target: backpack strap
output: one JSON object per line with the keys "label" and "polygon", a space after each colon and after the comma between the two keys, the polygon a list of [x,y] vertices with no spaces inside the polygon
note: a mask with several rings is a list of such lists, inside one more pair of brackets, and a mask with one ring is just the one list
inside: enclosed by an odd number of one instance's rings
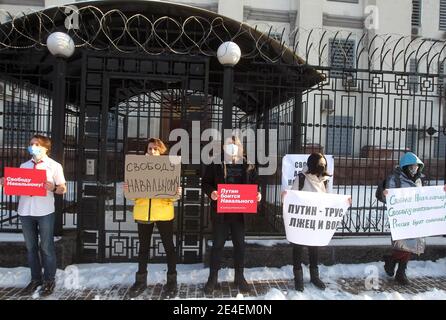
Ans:
{"label": "backpack strap", "polygon": [[401,186],[401,178],[399,174],[392,173],[392,174],[387,177],[384,181],[383,190],[384,192],[384,189],[388,188],[388,182],[391,178],[393,175],[395,182],[395,188],[400,188]]}
{"label": "backpack strap", "polygon": [[396,188],[400,188],[401,186],[401,182],[400,175],[396,174],[395,176],[395,180]]}
{"label": "backpack strap", "polygon": [[298,174],[299,184],[299,190],[302,190],[304,186],[305,179],[305,175],[301,172]]}

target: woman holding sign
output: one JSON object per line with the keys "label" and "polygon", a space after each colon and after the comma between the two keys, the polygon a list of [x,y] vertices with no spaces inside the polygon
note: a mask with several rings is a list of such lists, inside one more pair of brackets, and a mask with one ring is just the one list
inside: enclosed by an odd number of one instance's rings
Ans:
{"label": "woman holding sign", "polygon": [[[218,282],[218,273],[225,243],[230,231],[234,249],[234,268],[235,270],[234,283],[241,291],[247,292],[250,288],[244,277],[245,226],[243,212],[239,213],[217,213],[218,187],[219,184],[258,184],[257,171],[255,166],[247,163],[247,159],[243,157],[243,147],[240,141],[237,137],[233,136],[225,140],[223,148],[223,157],[222,161],[215,161],[206,167],[202,183],[202,189],[212,201],[211,204],[211,218],[213,231],[213,243],[210,258],[210,272],[208,280],[204,288],[205,294],[210,294],[219,287]],[[261,201],[261,194],[257,191],[256,201]]]}
{"label": "woman holding sign", "polygon": [[[412,252],[420,254],[420,251],[424,251],[424,238],[418,238],[416,239],[398,240],[392,241],[393,249],[392,254],[384,257],[385,264],[384,268],[387,274],[392,277],[395,276],[395,280],[400,284],[405,285],[409,284],[405,271]],[[414,153],[408,152],[401,157],[399,165],[386,180],[386,188],[399,188],[422,187],[422,182],[421,177],[424,164]],[[395,275],[395,270],[396,264],[398,264],[398,268]],[[388,192],[386,190],[382,193],[386,196]],[[416,248],[419,251],[415,252],[411,249]]]}
{"label": "woman holding sign", "polygon": [[[327,186],[330,176],[327,171],[327,161],[324,155],[320,153],[312,153],[307,160],[307,169],[300,173],[293,183],[291,190],[298,190],[312,192],[327,193]],[[304,290],[303,280],[302,259],[304,245],[293,244],[293,268],[295,287],[296,290],[300,291]],[[310,265],[310,281],[317,287],[322,290],[324,290],[326,286],[319,277],[318,266],[318,246],[308,246],[309,259]],[[282,198],[286,195],[286,190],[282,194]]]}
{"label": "woman holding sign", "polygon": [[[32,157],[29,161],[21,164],[19,168],[26,169],[34,169],[46,171],[46,182],[44,186],[46,190],[46,196],[32,196],[22,195],[20,196],[17,210],[22,224],[22,229],[27,250],[27,256],[28,264],[31,270],[31,281],[28,285],[22,292],[26,294],[31,294],[41,286],[41,295],[48,295],[52,293],[55,287],[56,263],[56,255],[54,243],[54,231],[55,215],[54,194],[64,194],[66,191],[66,182],[64,177],[62,165],[48,157],[48,154],[51,150],[51,139],[41,135],[36,135],[31,138],[28,148],[28,151]],[[2,177],[1,184],[5,183]],[[39,246],[39,237],[40,239],[40,249]]]}
{"label": "woman holding sign", "polygon": [[[147,287],[147,269],[151,239],[155,222],[156,222],[167,257],[167,281],[165,289],[169,295],[175,294],[177,287],[176,254],[173,238],[174,222],[174,201],[178,200],[182,191],[181,187],[178,187],[176,197],[171,199],[159,198],[140,198],[134,199],[134,203],[133,215],[138,227],[138,236],[140,245],[138,256],[138,270],[135,275],[135,282],[129,292],[130,297],[135,297],[141,294]],[[161,140],[156,138],[149,138],[146,151],[146,155],[151,156],[159,156],[167,153],[167,148]],[[128,185],[124,183],[124,190],[128,192]]]}

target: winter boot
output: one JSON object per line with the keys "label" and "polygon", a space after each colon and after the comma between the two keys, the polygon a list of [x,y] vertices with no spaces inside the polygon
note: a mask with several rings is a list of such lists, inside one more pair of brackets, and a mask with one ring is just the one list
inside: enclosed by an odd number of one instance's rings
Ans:
{"label": "winter boot", "polygon": [[389,255],[382,256],[385,263],[384,265],[384,269],[387,275],[391,277],[393,277],[395,273],[396,261],[392,259],[393,258]]}
{"label": "winter boot", "polygon": [[167,282],[165,288],[166,292],[168,296],[172,296],[176,295],[177,289],[177,273],[175,272],[176,273],[167,274]]}
{"label": "winter boot", "polygon": [[251,288],[250,289],[250,285],[247,282],[244,277],[244,269],[242,268],[236,268],[235,271],[234,281],[234,285],[242,292],[249,292]]}
{"label": "winter boot", "polygon": [[293,268],[294,278],[295,290],[302,292],[304,291],[303,276],[303,271],[302,267],[295,267]]}
{"label": "winter boot", "polygon": [[211,294],[216,290],[220,289],[220,285],[218,283],[218,270],[210,270],[210,272],[208,280],[204,287],[204,293],[207,294]]}
{"label": "winter boot", "polygon": [[318,288],[322,290],[323,290],[327,287],[325,285],[319,277],[318,268],[319,267],[310,267],[310,282],[312,283]]}
{"label": "winter boot", "polygon": [[405,272],[407,267],[407,262],[399,262],[398,264],[398,268],[395,276],[395,280],[400,284],[405,286],[410,284]]}
{"label": "winter boot", "polygon": [[135,282],[129,290],[129,294],[130,298],[134,298],[140,295],[147,287],[147,272],[139,273],[138,271],[135,275]]}
{"label": "winter boot", "polygon": [[41,290],[41,295],[44,296],[48,296],[52,294],[55,288],[55,280],[47,280],[49,281],[44,281]]}
{"label": "winter boot", "polygon": [[40,280],[31,280],[31,282],[22,290],[21,294],[26,295],[32,295],[38,288],[38,287],[42,285],[42,281]]}

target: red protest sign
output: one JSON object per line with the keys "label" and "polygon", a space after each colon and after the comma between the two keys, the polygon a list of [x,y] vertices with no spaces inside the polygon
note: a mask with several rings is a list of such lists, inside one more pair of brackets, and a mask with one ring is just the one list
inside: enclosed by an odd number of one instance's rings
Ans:
{"label": "red protest sign", "polygon": [[5,194],[10,195],[42,196],[47,196],[47,191],[45,187],[45,183],[47,179],[46,174],[46,170],[31,169],[17,168],[5,167],[4,188]]}
{"label": "red protest sign", "polygon": [[257,185],[251,184],[219,184],[218,187],[217,212],[220,213],[257,213],[257,195],[258,189]]}

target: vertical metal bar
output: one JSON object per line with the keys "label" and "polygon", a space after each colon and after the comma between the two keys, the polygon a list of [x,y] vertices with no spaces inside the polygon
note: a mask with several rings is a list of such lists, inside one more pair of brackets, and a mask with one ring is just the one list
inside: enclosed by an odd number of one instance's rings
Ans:
{"label": "vertical metal bar", "polygon": [[[51,125],[52,153],[54,160],[64,165],[64,144],[65,122],[66,89],[66,61],[62,58],[56,58],[56,59],[53,77],[53,103]],[[55,195],[55,223],[54,234],[61,237],[63,229],[63,218],[62,214],[63,208],[63,195]]]}
{"label": "vertical metal bar", "polygon": [[77,245],[76,247],[77,261],[81,261],[82,256],[83,238],[83,217],[82,213],[83,207],[83,183],[85,176],[84,168],[86,159],[85,154],[85,133],[86,111],[86,90],[87,60],[85,52],[82,52],[81,63],[81,81],[80,96],[81,98],[79,112],[79,125],[78,150],[79,160],[76,165],[77,178],[77,182],[76,188],[78,196],[77,201],[78,201],[77,208],[78,217],[77,220]]}
{"label": "vertical metal bar", "polygon": [[233,95],[234,71],[233,67],[229,66],[224,66],[223,89],[223,100],[222,123],[222,142],[224,139],[224,129],[232,129],[232,120],[233,110],[232,112],[233,104]]}
{"label": "vertical metal bar", "polygon": [[107,215],[105,206],[106,196],[103,191],[103,188],[107,182],[107,169],[108,165],[107,152],[107,136],[109,108],[110,77],[106,74],[104,74],[102,88],[102,100],[100,122],[100,131],[98,163],[98,182],[97,180],[98,190],[101,190],[97,196],[98,200],[98,254],[99,263],[105,261],[106,239],[106,232],[105,227],[106,215]]}
{"label": "vertical metal bar", "polygon": [[302,133],[302,114],[303,110],[302,103],[302,91],[298,88],[299,91],[295,92],[293,109],[292,131],[291,143],[292,147],[292,152],[299,154],[303,152]]}
{"label": "vertical metal bar", "polygon": [[[203,192],[201,192],[200,205],[199,231],[199,258],[201,262],[203,255],[203,247],[206,247],[200,244],[203,244],[205,223],[204,219],[205,215],[205,196]],[[204,119],[208,119],[212,120],[212,115],[208,114],[212,112],[208,103],[209,101],[209,58],[206,58],[205,63],[205,84],[204,91],[205,111],[205,115]],[[204,172],[204,166],[201,161],[200,169],[200,173]],[[202,185],[201,176],[199,181],[201,182],[199,184],[200,190]],[[181,202],[182,210],[184,210],[184,201]],[[209,126],[212,127],[212,124]],[[184,190],[183,193],[184,195]]]}

